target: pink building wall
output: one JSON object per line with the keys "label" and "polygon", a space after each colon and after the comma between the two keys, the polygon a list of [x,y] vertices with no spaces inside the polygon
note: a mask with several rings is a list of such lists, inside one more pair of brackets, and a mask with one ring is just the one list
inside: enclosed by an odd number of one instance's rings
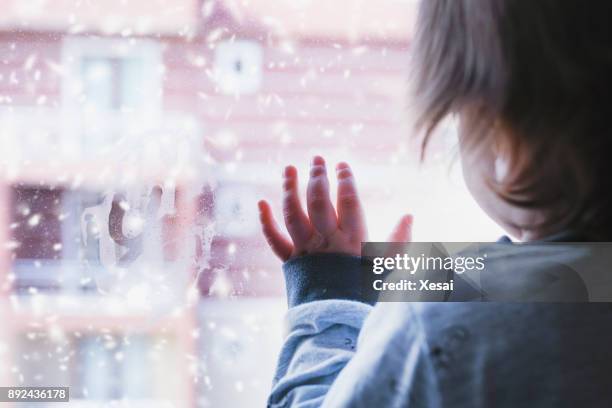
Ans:
{"label": "pink building wall", "polygon": [[[118,9],[86,9],[75,17],[81,23],[76,31],[73,24],[64,24],[60,16],[74,11],[72,2],[56,4],[47,14],[6,13],[0,23],[0,112],[10,118],[17,111],[16,140],[25,137],[28,129],[49,124],[50,140],[61,140],[67,76],[64,54],[67,41],[99,36],[127,42],[135,36],[156,45],[162,52],[161,117],[194,120],[196,141],[193,155],[200,158],[196,172],[182,174],[177,180],[177,190],[196,193],[200,197],[178,207],[179,220],[165,222],[165,237],[174,252],[177,246],[193,244],[188,236],[194,223],[203,228],[220,220],[228,207],[239,206],[238,224],[230,228],[219,224],[211,247],[210,264],[201,271],[185,267],[176,278],[199,276],[199,289],[204,301],[181,309],[178,319],[170,315],[151,320],[151,315],[131,312],[111,316],[90,311],[75,315],[50,310],[54,324],[66,333],[82,331],[121,334],[141,327],[152,336],[170,336],[176,340],[178,358],[185,368],[175,374],[181,385],[175,390],[177,406],[193,406],[198,398],[210,401],[248,401],[265,396],[274,363],[274,342],[280,338],[276,299],[270,303],[264,298],[281,296],[284,290],[277,260],[272,257],[259,234],[255,205],[260,196],[279,202],[280,169],[288,162],[306,166],[311,155],[325,151],[330,160],[348,160],[360,162],[364,171],[384,164],[403,136],[403,84],[406,73],[408,39],[395,29],[389,39],[374,34],[374,28],[361,32],[353,26],[350,35],[323,21],[307,30],[302,21],[313,21],[307,14],[288,24],[296,26],[284,34],[266,24],[265,14],[271,13],[269,4],[259,3],[245,10],[217,2],[214,7],[184,1],[171,19],[133,2],[114,30],[101,23]],[[121,163],[109,165],[110,179],[100,181],[104,161],[83,156],[53,164],[55,152],[51,150],[40,158],[11,168],[4,160],[4,176],[0,181],[0,242],[9,242],[20,228],[10,229],[14,187],[44,184],[69,190],[77,174],[81,188],[102,191],[131,168]],[[236,96],[221,91],[214,80],[215,44],[243,41],[262,47],[261,81],[254,92]],[[27,308],[16,311],[10,300],[18,294],[12,291],[13,253],[5,245],[0,248],[0,312],[10,324],[0,337],[0,344],[11,355],[21,346],[19,338],[34,327],[47,327],[49,314],[40,315]],[[215,363],[218,351],[227,347],[211,323],[234,325],[249,341],[241,346],[246,350],[265,350],[265,361],[259,361],[254,353],[242,357],[252,362],[228,374],[222,363]],[[137,182],[162,183],[170,163],[138,163]],[[147,13],[159,24],[140,31],[124,32],[130,12],[135,18]],[[271,327],[269,334],[256,334],[240,320],[247,309],[259,313],[257,320]],[[11,386],[19,378],[8,369],[17,361],[9,359],[0,368],[0,382]],[[375,179],[368,179],[364,186],[366,200],[381,202]],[[201,357],[208,365],[208,373],[194,382],[194,361]],[[216,302],[219,296],[252,298],[245,305]],[[226,279],[230,291],[224,294],[218,291],[220,277]],[[256,381],[242,381],[241,376],[263,377]],[[26,114],[37,109],[44,111],[42,116]],[[229,199],[223,198],[226,190],[232,192]]]}

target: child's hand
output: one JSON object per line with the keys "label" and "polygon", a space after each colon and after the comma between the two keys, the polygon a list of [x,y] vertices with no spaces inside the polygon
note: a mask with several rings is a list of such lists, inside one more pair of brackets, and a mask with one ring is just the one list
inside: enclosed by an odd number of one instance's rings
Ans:
{"label": "child's hand", "polygon": [[[307,192],[307,216],[302,207],[298,196],[297,177],[297,169],[291,165],[285,168],[283,188],[284,192],[283,207],[284,221],[291,238],[291,242],[280,231],[273,217],[269,204],[263,200],[258,203],[263,232],[272,250],[283,262],[295,256],[317,253],[341,253],[360,255],[361,243],[367,240],[367,231],[364,216],[358,196],[352,171],[347,163],[339,163],[336,168],[336,174],[338,181],[337,204],[337,214],[330,199],[329,188],[325,163],[323,157],[315,156],[312,161]],[[391,242],[410,242],[412,223],[412,216],[406,214],[400,221],[390,238]]]}

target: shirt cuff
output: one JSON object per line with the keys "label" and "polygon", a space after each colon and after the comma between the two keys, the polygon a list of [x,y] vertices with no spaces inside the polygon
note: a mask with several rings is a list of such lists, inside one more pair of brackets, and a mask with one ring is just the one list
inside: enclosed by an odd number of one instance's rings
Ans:
{"label": "shirt cuff", "polygon": [[332,253],[322,253],[297,257],[285,262],[283,267],[286,283],[288,303],[290,308],[305,303],[319,300],[340,299],[358,301],[372,305],[376,303],[376,299],[369,293],[365,293],[361,271],[365,260],[358,256]]}

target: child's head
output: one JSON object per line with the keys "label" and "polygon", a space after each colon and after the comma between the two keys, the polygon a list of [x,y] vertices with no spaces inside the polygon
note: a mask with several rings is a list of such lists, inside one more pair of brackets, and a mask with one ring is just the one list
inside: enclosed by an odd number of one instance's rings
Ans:
{"label": "child's head", "polygon": [[413,51],[415,71],[414,81],[419,123],[425,131],[425,141],[438,123],[449,114],[458,114],[463,168],[468,186],[482,207],[495,219],[516,235],[526,238],[535,238],[570,229],[590,239],[604,239],[612,234],[612,218],[607,214],[612,205],[612,182],[609,177],[612,160],[611,104],[612,82],[612,3],[606,0],[580,1],[576,0],[423,0],[421,6]]}

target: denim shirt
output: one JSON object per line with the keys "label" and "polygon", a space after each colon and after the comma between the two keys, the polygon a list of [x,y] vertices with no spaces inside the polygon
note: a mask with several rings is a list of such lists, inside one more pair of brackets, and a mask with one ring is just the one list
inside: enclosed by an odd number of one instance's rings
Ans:
{"label": "denim shirt", "polygon": [[[612,309],[608,303],[382,303],[371,305],[360,300],[358,290],[346,282],[357,281],[359,257],[326,254],[295,258],[284,265],[290,307],[286,319],[288,334],[281,351],[271,393],[268,402],[268,407],[470,407],[612,407]],[[534,256],[533,265],[539,262]]]}

